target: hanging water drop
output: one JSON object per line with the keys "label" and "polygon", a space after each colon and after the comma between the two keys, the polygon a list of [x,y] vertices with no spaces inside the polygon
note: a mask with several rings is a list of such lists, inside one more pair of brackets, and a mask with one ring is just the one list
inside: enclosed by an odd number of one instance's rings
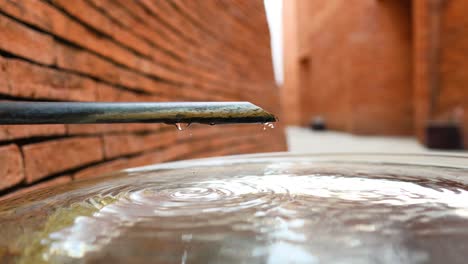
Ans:
{"label": "hanging water drop", "polygon": [[263,123],[263,130],[266,130],[267,128],[267,127],[271,129],[275,128],[273,123],[267,122],[265,123]]}
{"label": "hanging water drop", "polygon": [[190,123],[175,123],[174,125],[176,126],[177,130],[181,131],[186,129],[192,124]]}

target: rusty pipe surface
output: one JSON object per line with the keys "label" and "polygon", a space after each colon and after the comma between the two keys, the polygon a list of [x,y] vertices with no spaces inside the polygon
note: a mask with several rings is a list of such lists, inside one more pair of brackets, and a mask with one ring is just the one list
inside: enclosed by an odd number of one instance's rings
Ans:
{"label": "rusty pipe surface", "polygon": [[190,123],[216,124],[239,123],[257,123],[276,122],[275,116],[267,112],[261,108],[249,102],[165,102],[161,103],[147,102],[114,102],[110,103],[106,102],[0,102],[0,125],[5,124],[73,124],[110,123]]}

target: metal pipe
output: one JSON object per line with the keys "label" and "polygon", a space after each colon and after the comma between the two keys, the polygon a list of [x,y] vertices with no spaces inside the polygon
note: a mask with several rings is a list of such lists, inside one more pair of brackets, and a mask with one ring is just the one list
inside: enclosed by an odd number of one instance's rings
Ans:
{"label": "metal pipe", "polygon": [[257,123],[276,122],[276,117],[257,106],[248,102],[176,102],[154,103],[147,102],[143,103],[130,103],[76,102],[0,102],[0,125],[5,124],[80,124],[103,123],[194,123],[215,124],[238,123]]}

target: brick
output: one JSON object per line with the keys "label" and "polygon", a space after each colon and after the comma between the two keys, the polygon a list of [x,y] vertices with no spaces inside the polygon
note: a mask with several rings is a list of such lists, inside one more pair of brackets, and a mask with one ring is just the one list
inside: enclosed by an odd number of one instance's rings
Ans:
{"label": "brick", "polygon": [[8,94],[10,89],[9,87],[7,74],[6,70],[8,61],[2,57],[0,57],[0,93],[7,94]]}
{"label": "brick", "polygon": [[164,162],[168,161],[175,160],[184,155],[185,155],[191,151],[190,146],[188,143],[182,143],[180,144],[174,144],[167,147],[159,151],[158,152],[158,158],[160,162]]}
{"label": "brick", "polygon": [[59,124],[57,125],[4,125],[0,126],[0,141],[8,141],[25,138],[32,137],[38,137],[53,136],[64,135],[66,131],[65,130],[65,125]]}
{"label": "brick", "polygon": [[[162,102],[169,101],[251,101],[273,112],[278,113],[279,90],[273,82],[269,45],[269,37],[262,1],[208,1],[197,4],[185,1],[159,1],[83,0],[71,1],[62,0],[38,1],[0,0],[0,33],[12,41],[0,43],[0,51],[5,51],[9,56],[0,55],[0,96],[17,100],[48,101]],[[243,126],[214,126],[194,125],[184,132],[162,124],[74,124],[70,125],[14,126],[0,126],[0,142],[21,144],[24,158],[22,178],[14,184],[20,191],[35,187],[38,180],[51,178],[51,185],[60,174],[64,180],[93,177],[124,168],[182,159],[256,151],[277,150],[284,146],[284,134],[279,130],[263,132],[261,125]],[[26,143],[30,140],[43,140],[37,143]]]}
{"label": "brick", "polygon": [[127,71],[121,70],[110,62],[100,59],[96,56],[79,49],[72,47],[64,45],[57,45],[57,65],[62,68],[75,71],[107,81],[114,83],[119,84],[121,79],[123,75],[127,74]]}
{"label": "brick", "polygon": [[[28,1],[21,4],[27,9],[34,7],[48,10],[47,14],[50,18],[52,22],[52,27],[49,31],[55,35],[59,36],[99,54],[111,60],[140,72],[176,82],[183,82],[187,84],[197,83],[200,85],[208,85],[205,83],[199,83],[197,79],[183,73],[179,73],[161,66],[161,63],[154,63],[146,58],[134,54],[126,49],[122,48],[110,39],[99,37],[95,34],[79,23],[70,19],[59,11],[52,8],[45,4],[42,5],[35,3],[30,6]],[[165,61],[171,61],[172,57],[166,57]],[[154,56],[159,60],[164,54],[159,56]],[[211,88],[216,90],[216,87]]]}
{"label": "brick", "polygon": [[178,80],[184,77],[148,61],[141,57],[136,56],[128,50],[121,47],[111,40],[99,37],[81,24],[75,21],[70,19],[61,12],[41,2],[31,3],[29,1],[21,3],[25,9],[36,8],[46,10],[51,22],[52,26],[49,30],[54,34],[77,44],[112,60],[141,72],[158,75],[173,80]]}
{"label": "brick", "polygon": [[[413,129],[412,110],[412,67],[411,58],[412,50],[410,1],[361,1],[354,5],[348,5],[347,1],[289,1],[285,7],[285,21],[287,21],[285,50],[295,50],[285,54],[285,67],[286,77],[284,87],[285,113],[298,113],[299,117],[287,118],[293,120],[298,118],[301,125],[307,125],[314,116],[324,116],[328,128],[355,133],[366,134],[410,135]],[[385,70],[376,72],[376,68]]]}
{"label": "brick", "polygon": [[167,126],[166,124],[152,123],[138,123],[136,124],[127,124],[125,127],[125,131],[128,132],[153,132]]}
{"label": "brick", "polygon": [[159,95],[153,95],[141,94],[104,84],[98,83],[96,85],[97,95],[97,101],[108,102],[118,101],[123,102],[166,102],[172,100],[167,97]]}
{"label": "brick", "polygon": [[[128,51],[118,46],[110,40],[100,38],[78,23],[69,19],[59,11],[40,1],[28,1],[24,2],[16,2],[13,7],[11,3],[5,3],[3,9],[11,15],[15,16],[19,19],[37,26],[49,32],[81,45],[91,50],[127,66],[146,73],[160,75],[164,77],[168,77],[174,80],[183,77],[175,75],[169,71],[141,58],[138,58]],[[109,62],[103,61],[90,55],[92,58],[86,58],[87,61],[91,60],[91,62],[84,62],[85,64],[92,63],[96,65],[110,65]],[[28,59],[36,60],[32,55]],[[48,53],[53,55],[53,51]],[[63,63],[62,59],[59,63]]]}
{"label": "brick", "polygon": [[159,151],[147,153],[128,159],[128,168],[133,168],[143,166],[160,163],[164,161],[164,152],[160,150]]}
{"label": "brick", "polygon": [[[62,8],[63,8],[75,16],[88,25],[108,35],[126,45],[126,46],[146,55],[149,55],[154,52],[154,48],[146,42],[134,36],[132,31],[123,30],[122,27],[115,23],[109,18],[94,8],[90,3],[83,0],[70,1],[62,0],[54,0],[53,2]],[[85,14],[80,10],[88,10]]]}
{"label": "brick", "polygon": [[120,99],[125,95],[123,94],[130,94],[130,96],[135,96],[135,93],[134,93],[117,88],[110,85],[104,84],[97,84],[96,94],[98,102],[99,101],[103,102],[124,101]]}
{"label": "brick", "polygon": [[66,125],[67,133],[69,135],[92,135],[108,133],[113,133],[136,132],[146,132],[158,130],[162,125],[160,124],[133,124],[75,124]]}
{"label": "brick", "polygon": [[[148,61],[142,62],[143,64],[148,65],[144,68],[150,68],[155,71],[145,71],[146,73],[159,75],[170,80],[177,80],[178,82],[182,82],[190,84],[195,84],[199,86],[210,86],[212,90],[217,90],[231,84],[229,82],[225,82],[221,85],[213,86],[205,82],[199,82],[199,78],[191,78],[192,75],[203,75],[203,78],[209,78],[209,79],[222,82],[223,79],[216,78],[212,75],[199,70],[198,67],[193,67],[189,64],[184,64],[180,65],[179,63],[173,62],[173,58],[169,57],[164,53],[160,54],[152,54],[152,57],[157,60],[162,58],[165,63],[169,63],[171,67],[182,73],[177,76],[173,75],[169,72],[163,69],[157,68],[155,64],[148,64]],[[111,4],[111,2],[103,1],[94,3],[101,6],[108,6],[105,12],[109,12],[122,23],[124,23],[133,30],[137,31],[142,25],[135,21],[132,16],[127,16],[129,15],[117,6]],[[152,20],[152,17],[146,15],[146,13],[142,10],[137,10],[141,12],[136,12],[138,16],[143,16],[145,21]],[[135,4],[124,0],[121,4],[129,8],[133,8],[132,12],[135,12]],[[150,32],[144,28],[139,32],[144,35],[155,36],[154,34],[149,34]],[[155,42],[161,45],[160,37]],[[167,43],[163,42],[164,46],[166,49]],[[63,5],[65,3],[58,1]],[[190,75],[185,74],[190,72]],[[224,91],[229,93],[229,90]]]}
{"label": "brick", "polygon": [[106,158],[112,158],[116,157],[145,151],[172,144],[176,140],[175,133],[176,133],[175,129],[172,131],[165,131],[157,133],[146,135],[110,135],[104,136],[104,152]]}
{"label": "brick", "polygon": [[51,37],[42,33],[34,31],[19,23],[7,17],[0,15],[0,31],[2,35],[2,41],[0,41],[0,49],[14,54],[20,56],[46,64],[52,64],[54,59],[54,45]]}
{"label": "brick", "polygon": [[74,20],[72,20],[56,9],[52,8],[52,11],[50,12],[53,25],[52,33],[79,45],[80,46],[102,55],[105,57],[131,67],[136,59],[135,55],[119,46],[107,38],[101,38],[94,34],[84,26]]}
{"label": "brick", "polygon": [[161,162],[161,155],[160,151],[151,152],[142,154],[135,157],[127,158],[122,158],[115,160],[107,162],[102,163],[98,165],[89,167],[74,174],[74,179],[81,179],[98,177],[108,173],[116,172],[124,169],[153,164]]}
{"label": "brick", "polygon": [[57,45],[57,65],[62,68],[82,73],[116,85],[121,85],[134,90],[150,93],[156,93],[166,95],[171,95],[175,87],[170,84],[162,82],[158,82],[152,79],[119,66],[109,61],[104,60],[93,54],[69,46],[61,45]]}
{"label": "brick", "polygon": [[23,181],[24,177],[23,166],[23,162],[21,154],[19,148],[14,144],[4,146],[0,146],[0,191],[13,186]]}
{"label": "brick", "polygon": [[69,124],[71,125],[66,125],[67,134],[70,135],[94,135],[98,134],[109,133],[125,131],[126,129],[126,124]]}
{"label": "brick", "polygon": [[103,159],[103,148],[101,139],[97,137],[77,137],[43,142],[34,144],[26,145],[22,147],[24,158],[26,182],[31,183],[52,174],[58,173],[94,162],[97,162]]}
{"label": "brick", "polygon": [[124,169],[128,167],[128,160],[126,159],[117,159],[119,160],[114,160],[109,162],[105,162],[98,165],[92,166],[88,168],[81,170],[73,175],[74,180],[75,179],[81,179],[98,177],[103,175],[109,173]]}
{"label": "brick", "polygon": [[26,194],[34,191],[61,185],[71,182],[72,180],[71,176],[65,175],[42,182],[16,190],[13,192],[3,196],[0,196],[0,201],[7,199],[21,199],[22,196]]}
{"label": "brick", "polygon": [[[448,122],[456,119],[462,126],[464,145],[468,149],[468,91],[466,87],[468,80],[468,74],[466,70],[468,66],[466,50],[468,46],[468,39],[466,35],[468,22],[465,12],[468,7],[468,2],[460,0],[449,1],[433,2],[416,1],[416,6],[423,9],[416,11],[418,24],[416,25],[418,50],[415,62],[419,74],[416,79],[420,85],[418,93],[422,98],[418,98],[419,104],[419,119],[417,125],[418,131],[424,131],[426,119],[433,119]],[[434,28],[434,19],[437,19],[440,26],[438,30]],[[457,117],[455,113],[461,110],[462,114]]]}
{"label": "brick", "polygon": [[11,16],[15,17],[25,22],[33,25],[47,31],[52,28],[52,23],[50,13],[50,8],[47,8],[42,2],[38,1],[7,0],[0,0],[0,10]]}
{"label": "brick", "polygon": [[96,91],[95,82],[90,79],[63,72],[17,60],[8,60],[6,67],[6,77],[9,87],[8,95],[15,96],[26,98],[45,99],[51,99],[69,101],[96,101]]}

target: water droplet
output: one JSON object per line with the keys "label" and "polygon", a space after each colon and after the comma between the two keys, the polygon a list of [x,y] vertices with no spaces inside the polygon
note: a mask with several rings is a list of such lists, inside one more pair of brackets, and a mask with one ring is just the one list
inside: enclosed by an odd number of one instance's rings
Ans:
{"label": "water droplet", "polygon": [[263,126],[263,130],[266,130],[267,128],[267,127],[271,129],[275,128],[273,123],[267,122],[268,123],[264,123]]}
{"label": "water droplet", "polygon": [[186,129],[192,124],[190,123],[175,123],[174,125],[176,126],[177,130],[181,131]]}

